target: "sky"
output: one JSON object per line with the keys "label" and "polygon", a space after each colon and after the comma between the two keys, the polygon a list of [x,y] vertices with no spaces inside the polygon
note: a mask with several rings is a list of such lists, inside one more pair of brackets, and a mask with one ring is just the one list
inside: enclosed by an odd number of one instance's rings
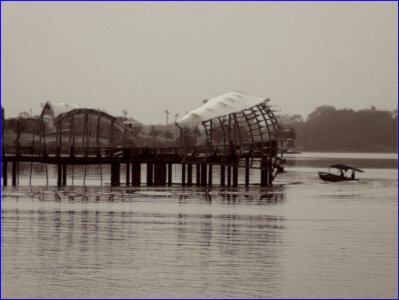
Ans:
{"label": "sky", "polygon": [[165,110],[169,110],[171,121],[177,113],[181,116],[200,105],[202,101],[231,91],[241,91],[270,99],[278,114],[300,114],[305,117],[319,105],[332,105],[337,108],[366,109],[373,105],[380,109],[392,110],[397,108],[398,90],[398,35],[397,2],[329,2],[325,3],[303,2],[214,2],[120,2],[116,3],[104,2],[1,2],[1,99],[7,118],[25,111],[40,114],[40,104],[48,101],[78,104],[84,107],[100,108],[113,115],[122,115],[123,109],[132,117],[145,124],[165,124]]}

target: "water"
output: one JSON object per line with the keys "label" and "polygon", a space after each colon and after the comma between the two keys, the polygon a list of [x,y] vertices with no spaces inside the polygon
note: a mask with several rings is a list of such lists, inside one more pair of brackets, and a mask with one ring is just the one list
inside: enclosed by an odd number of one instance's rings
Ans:
{"label": "water", "polygon": [[[3,188],[2,211],[2,297],[99,297],[103,298],[164,297],[359,297],[397,298],[397,179],[396,156],[351,155],[339,154],[339,161],[348,161],[365,170],[359,182],[322,183],[315,173],[332,162],[339,162],[331,154],[307,154],[294,155],[287,169],[287,173],[280,175],[271,189],[253,186],[249,189],[195,188],[183,188],[176,186],[169,188],[115,188],[99,186],[98,172],[91,170],[88,182],[91,187],[44,187],[38,185]],[[36,169],[35,182],[43,183],[43,169]],[[25,185],[28,181],[26,175],[20,182]],[[49,169],[50,181],[54,180]]]}

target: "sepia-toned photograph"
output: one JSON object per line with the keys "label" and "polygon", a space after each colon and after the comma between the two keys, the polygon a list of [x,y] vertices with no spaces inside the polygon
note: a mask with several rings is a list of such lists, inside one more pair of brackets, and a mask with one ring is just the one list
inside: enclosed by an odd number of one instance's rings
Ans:
{"label": "sepia-toned photograph", "polygon": [[296,2],[227,2],[33,1],[1,1],[1,105],[2,109],[1,182],[1,299],[82,299],[193,298],[330,299],[367,298],[394,299],[398,297],[398,6],[396,2]]}

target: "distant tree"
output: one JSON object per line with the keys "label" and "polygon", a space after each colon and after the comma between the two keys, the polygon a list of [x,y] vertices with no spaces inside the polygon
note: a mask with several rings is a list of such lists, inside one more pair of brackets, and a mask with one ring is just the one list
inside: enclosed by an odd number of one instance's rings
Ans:
{"label": "distant tree", "polygon": [[335,111],[336,110],[334,106],[319,106],[311,113],[309,115],[307,119],[309,121],[319,118],[320,116],[326,112],[333,111]]}
{"label": "distant tree", "polygon": [[18,118],[29,118],[32,116],[27,112],[22,112],[18,114]]}
{"label": "distant tree", "polygon": [[296,143],[297,148],[301,150],[322,151],[397,151],[397,120],[391,112],[387,111],[379,111],[374,107],[367,109],[356,111],[349,109],[343,109],[337,110],[331,106],[322,106],[315,109],[303,123],[292,123],[291,126],[295,131],[297,136]]}
{"label": "distant tree", "polygon": [[173,135],[170,131],[167,130],[162,132],[162,136],[166,139],[170,140],[173,139],[174,136]]}
{"label": "distant tree", "polygon": [[151,126],[151,128],[149,134],[153,139],[154,137],[154,139],[160,135],[160,131],[155,128],[155,126]]}
{"label": "distant tree", "polygon": [[143,126],[140,124],[136,125],[133,125],[132,128],[132,134],[133,138],[137,138],[143,130]]}
{"label": "distant tree", "polygon": [[124,116],[125,119],[127,119],[127,114],[128,114],[127,110],[123,110],[122,112]]}

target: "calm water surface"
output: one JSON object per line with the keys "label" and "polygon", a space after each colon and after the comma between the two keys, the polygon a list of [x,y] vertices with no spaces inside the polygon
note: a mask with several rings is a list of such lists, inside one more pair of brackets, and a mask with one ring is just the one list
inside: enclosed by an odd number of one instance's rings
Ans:
{"label": "calm water surface", "polygon": [[[33,186],[29,187],[29,167],[25,167],[19,188],[3,187],[2,208],[2,297],[100,297],[104,298],[151,297],[359,297],[397,298],[397,178],[396,155],[346,154],[330,154],[307,154],[293,156],[286,173],[279,176],[272,188],[261,188],[255,185],[248,189],[196,188],[182,188],[177,186],[169,188],[113,188],[99,185],[98,170],[89,169],[85,187],[58,188],[50,185],[54,182],[54,169],[49,170],[50,187],[43,186],[43,168],[34,167]],[[330,184],[320,182],[316,172],[336,161],[338,156],[339,162],[352,163],[366,170],[360,181]],[[104,168],[104,182],[110,179]],[[76,176],[74,184],[83,180]]]}

